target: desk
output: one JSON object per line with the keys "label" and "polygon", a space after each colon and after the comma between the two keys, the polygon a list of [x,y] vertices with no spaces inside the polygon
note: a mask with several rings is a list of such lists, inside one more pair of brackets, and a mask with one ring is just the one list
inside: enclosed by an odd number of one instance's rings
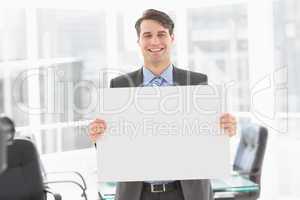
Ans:
{"label": "desk", "polygon": [[211,180],[212,186],[214,192],[255,192],[259,190],[259,188],[258,184],[255,183],[243,176],[237,175],[232,175],[232,176],[226,179],[215,179]]}
{"label": "desk", "polygon": [[[86,180],[88,187],[88,192],[89,199],[98,199],[97,191],[100,193],[104,200],[113,200],[115,192],[116,183],[99,183],[95,184],[97,181],[97,174],[96,153],[95,149],[96,148],[92,147],[87,149],[83,149],[65,152],[46,154],[41,156],[42,161],[47,172],[48,171],[68,171],[72,170],[80,172]],[[233,175],[227,179],[221,180],[212,180],[212,187],[214,192],[254,192],[259,190],[258,185],[247,179],[241,176]],[[72,194],[75,192],[67,192],[70,193],[67,199],[76,199],[76,195]]]}
{"label": "desk", "polygon": [[[211,180],[213,191],[216,192],[255,192],[259,190],[259,188],[257,184],[249,180],[242,176],[236,175],[235,175],[223,180],[215,179]],[[114,200],[115,191],[116,189],[116,184],[113,182],[105,183],[101,182],[103,183],[99,183],[99,194],[101,199],[104,200]]]}

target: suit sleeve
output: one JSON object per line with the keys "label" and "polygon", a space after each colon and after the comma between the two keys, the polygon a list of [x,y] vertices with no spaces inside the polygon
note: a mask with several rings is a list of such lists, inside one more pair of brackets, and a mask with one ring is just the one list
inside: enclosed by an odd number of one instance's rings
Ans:
{"label": "suit sleeve", "polygon": [[110,82],[110,88],[113,88],[114,86],[114,82],[113,78]]}
{"label": "suit sleeve", "polygon": [[[114,87],[113,78],[110,82],[110,88],[113,88]],[[94,144],[95,148],[97,148],[97,144],[96,143]]]}
{"label": "suit sleeve", "polygon": [[206,86],[208,83],[208,76],[206,75],[204,75],[204,82],[203,82]]}

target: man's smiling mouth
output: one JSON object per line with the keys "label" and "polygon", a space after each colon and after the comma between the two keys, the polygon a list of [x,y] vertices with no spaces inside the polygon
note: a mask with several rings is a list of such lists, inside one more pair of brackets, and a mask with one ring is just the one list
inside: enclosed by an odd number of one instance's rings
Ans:
{"label": "man's smiling mouth", "polygon": [[153,53],[159,52],[163,50],[165,48],[152,48],[154,49],[149,49],[147,50]]}

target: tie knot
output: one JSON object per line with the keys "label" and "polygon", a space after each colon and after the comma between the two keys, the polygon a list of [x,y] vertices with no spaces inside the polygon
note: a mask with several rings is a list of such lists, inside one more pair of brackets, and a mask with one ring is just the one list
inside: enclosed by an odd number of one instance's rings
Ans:
{"label": "tie knot", "polygon": [[161,86],[163,83],[164,78],[163,80],[163,78],[159,76],[160,77],[157,77],[153,78],[151,82],[150,83],[151,86]]}

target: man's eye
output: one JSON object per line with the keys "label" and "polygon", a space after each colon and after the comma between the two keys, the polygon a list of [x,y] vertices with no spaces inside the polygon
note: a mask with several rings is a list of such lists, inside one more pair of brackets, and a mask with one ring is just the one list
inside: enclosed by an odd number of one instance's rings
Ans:
{"label": "man's eye", "polygon": [[145,38],[150,38],[152,36],[150,35],[144,35]]}

